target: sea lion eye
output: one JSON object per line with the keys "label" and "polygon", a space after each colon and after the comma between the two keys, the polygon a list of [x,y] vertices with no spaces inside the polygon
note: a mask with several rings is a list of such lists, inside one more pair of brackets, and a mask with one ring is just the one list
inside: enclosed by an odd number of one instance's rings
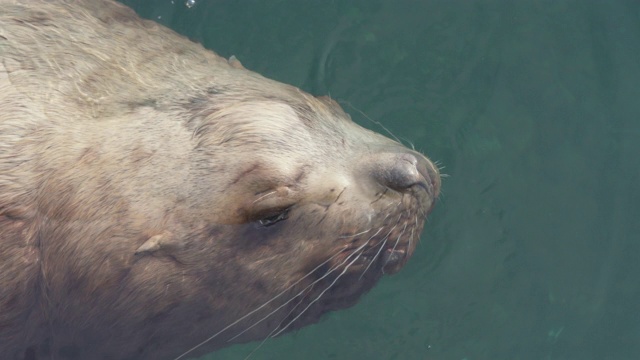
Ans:
{"label": "sea lion eye", "polygon": [[275,214],[259,219],[258,222],[261,226],[267,227],[279,222],[288,218],[288,216],[289,208],[287,208],[280,211],[279,211]]}

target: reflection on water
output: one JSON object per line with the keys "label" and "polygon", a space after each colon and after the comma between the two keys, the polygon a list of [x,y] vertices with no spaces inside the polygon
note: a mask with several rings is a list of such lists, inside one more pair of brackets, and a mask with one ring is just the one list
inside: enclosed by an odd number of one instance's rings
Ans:
{"label": "reflection on water", "polygon": [[[640,3],[632,1],[454,1],[392,2],[378,1],[324,2],[274,1],[244,5],[233,1],[200,1],[190,10],[181,3],[126,0],[144,16],[159,20],[226,56],[236,55],[246,67],[315,93],[330,93],[362,125],[384,132],[359,111],[442,162],[449,177],[444,183],[441,203],[435,210],[415,256],[402,272],[383,281],[355,308],[330,315],[326,321],[291,335],[268,341],[252,355],[252,359],[636,359],[640,354],[639,262],[640,170],[640,101],[640,29],[639,25]],[[243,359],[257,344],[251,344],[217,352],[214,359]]]}

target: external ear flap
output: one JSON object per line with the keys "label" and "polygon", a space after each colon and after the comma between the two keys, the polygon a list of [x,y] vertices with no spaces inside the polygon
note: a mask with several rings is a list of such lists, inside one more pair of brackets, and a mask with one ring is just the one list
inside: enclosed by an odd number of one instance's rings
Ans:
{"label": "external ear flap", "polygon": [[334,100],[330,97],[326,95],[320,95],[322,96],[317,96],[317,99],[321,101],[326,105],[330,107],[335,107],[340,108],[340,105]]}
{"label": "external ear flap", "polygon": [[228,59],[229,66],[230,64],[233,68],[240,69],[245,69],[243,65],[241,63],[236,57],[237,56],[233,55]]}
{"label": "external ear flap", "polygon": [[328,96],[324,95],[322,96],[318,96],[317,99],[321,101],[332,113],[337,115],[346,117],[350,119],[350,116],[346,113],[344,111],[337,101]]}
{"label": "external ear flap", "polygon": [[147,240],[135,251],[135,255],[141,255],[154,253],[160,251],[160,250],[169,251],[177,248],[181,245],[178,240],[174,235],[174,234],[168,231],[165,231],[162,233],[151,237]]}

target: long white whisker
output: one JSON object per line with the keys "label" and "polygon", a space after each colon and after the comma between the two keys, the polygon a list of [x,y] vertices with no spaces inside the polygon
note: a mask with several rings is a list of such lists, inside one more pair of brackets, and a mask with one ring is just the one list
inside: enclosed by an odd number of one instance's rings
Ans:
{"label": "long white whisker", "polygon": [[[273,330],[263,339],[261,343],[252,350],[244,359],[244,360],[248,360],[254,353],[262,347],[264,343],[268,340],[270,336],[282,323],[283,322],[280,322],[277,327]],[[291,315],[296,308],[301,304],[304,299],[305,298],[301,297],[297,304],[293,307],[285,317],[285,318]],[[258,322],[258,323],[270,316],[275,312],[276,311],[274,311]],[[295,296],[290,299],[287,303],[299,296],[302,292]],[[249,329],[254,326],[256,325],[254,323]],[[229,341],[233,340],[235,337],[229,340]],[[241,333],[236,336],[243,334]],[[276,310],[277,311],[280,307]]]}
{"label": "long white whisker", "polygon": [[[351,254],[344,259],[341,263],[336,265],[336,266],[321,277],[310,284],[295,295],[290,299],[253,324],[249,327],[244,330],[227,341],[229,342],[235,339],[240,336],[244,333],[257,325],[268,318],[275,313],[288,304],[307,290],[325,278],[349,260],[350,257],[356,252],[361,250],[367,243],[365,243],[359,247]],[[329,260],[342,252],[343,251],[339,251],[336,255],[332,256]],[[319,267],[317,267],[309,273],[312,273]],[[324,265],[327,261],[325,261],[320,265]],[[295,284],[299,283],[298,280]]]}
{"label": "long white whisker", "polygon": [[287,328],[303,314],[316,302],[320,299],[323,294],[327,291],[339,280],[341,276],[343,276],[352,264],[359,259],[363,252],[360,252],[350,263],[346,265],[342,272],[338,275],[328,287],[324,290],[312,301],[304,308],[300,314],[299,314],[293,319],[287,323],[287,325],[270,337],[276,337],[286,330]]}
{"label": "long white whisker", "polygon": [[411,250],[412,242],[414,234],[415,227],[416,229],[418,225],[417,215],[416,217],[415,215],[415,222],[416,224],[413,228],[412,226],[411,232],[408,243],[408,248],[409,252]]}
{"label": "long white whisker", "polygon": [[[392,248],[391,252],[392,254],[395,250],[402,236],[406,230],[407,224],[405,223],[403,230],[398,236],[393,248]],[[388,264],[390,257],[385,261],[385,263],[382,268],[384,272],[384,267]]]}
{"label": "long white whisker", "polygon": [[380,122],[372,119],[366,114],[364,112],[357,108],[349,102],[344,102],[348,105],[353,109],[358,112],[367,119],[373,123],[379,126],[383,129],[394,139],[401,144],[405,144],[397,137],[387,128]]}
{"label": "long white whisker", "polygon": [[[321,297],[348,269],[359,257],[363,251],[360,251],[360,254],[353,259],[336,278],[328,287],[324,290],[306,307],[292,320],[284,327],[274,335],[274,334],[278,329],[281,326],[282,322],[267,335],[263,341],[250,352],[244,360],[248,359],[260,348],[264,345],[269,338],[276,337],[284,331],[296,320],[305,313],[307,309]],[[343,262],[337,265],[324,276],[306,288],[311,286],[321,280],[332,272],[337,269],[352,256],[364,247],[369,242],[367,241],[353,252],[345,258]],[[305,289],[301,293],[293,297],[289,302],[294,299],[302,293]]]}
{"label": "long white whisker", "polygon": [[[290,326],[292,322],[296,320],[330,288],[362,254],[362,249],[369,244],[370,241],[379,234],[382,229],[381,227],[376,233],[372,235],[369,239],[356,249],[339,264],[311,284],[306,287],[287,301],[249,327],[227,341],[232,341],[271,316],[288,304],[301,295],[308,289],[324,279],[341,266],[345,264],[352,256],[357,255],[345,268],[339,276],[316,298],[298,315],[283,328],[273,336],[277,336]],[[295,286],[343,252],[338,250],[338,252],[317,266],[312,270],[266,302],[233,322],[209,337],[178,356],[173,360],[179,360],[212,340],[221,334],[245,319],[259,311],[289,291]],[[372,230],[370,229],[348,236],[342,236],[341,238],[353,237],[364,234]],[[260,199],[271,195],[275,192],[271,192],[262,196]],[[388,213],[382,220],[386,219],[389,215]],[[266,337],[268,338],[273,332]]]}
{"label": "long white whisker", "polygon": [[401,218],[402,215],[399,215],[398,220],[396,221],[396,225],[395,225],[390,229],[388,233],[384,238],[382,244],[379,248],[372,260],[369,263],[365,269],[360,276],[358,280],[361,280],[364,275],[366,272],[375,261],[379,255],[386,244],[387,241],[389,236],[397,226],[398,225],[397,223]]}
{"label": "long white whisker", "polygon": [[348,238],[353,237],[364,234],[370,231],[371,229],[370,227],[370,229],[363,231],[362,232],[351,235],[341,236],[337,238],[339,238],[343,239],[344,238]]}
{"label": "long white whisker", "polygon": [[289,286],[281,292],[257,308],[248,313],[222,329],[208,338],[191,348],[173,360],[179,360],[183,358],[190,353],[209,342],[222,333],[230,328],[263,308],[287,292],[292,288],[314,272],[340,254],[342,252],[338,252],[320,264],[304,276]]}
{"label": "long white whisker", "polygon": [[358,279],[360,281],[366,272],[375,261],[376,259],[379,255],[386,244],[389,234],[390,236],[390,231],[385,237],[381,243],[378,250],[375,255],[369,263]]}

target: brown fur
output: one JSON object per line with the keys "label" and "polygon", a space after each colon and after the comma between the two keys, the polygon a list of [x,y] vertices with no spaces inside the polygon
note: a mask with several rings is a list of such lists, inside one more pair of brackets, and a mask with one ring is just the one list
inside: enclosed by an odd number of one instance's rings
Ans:
{"label": "brown fur", "polygon": [[[351,122],[335,102],[307,94],[244,69],[236,59],[228,61],[150,21],[140,20],[131,9],[110,1],[26,1],[0,0],[0,354],[10,359],[172,359],[255,309],[262,309],[188,356],[227,346],[227,340],[247,329],[234,343],[263,338],[280,325],[295,319],[286,331],[314,322],[322,313],[352,305],[385,271],[397,271],[411,254],[440,185],[437,171],[426,158]],[[351,265],[340,263],[357,247],[366,245],[367,262]],[[386,263],[374,254],[395,252],[395,243],[403,259]],[[333,268],[339,270],[307,290],[302,290]],[[268,226],[268,222],[285,213],[288,218]],[[291,304],[278,307],[302,292]],[[325,267],[319,265],[338,253]],[[307,303],[309,309],[296,318]]]}

